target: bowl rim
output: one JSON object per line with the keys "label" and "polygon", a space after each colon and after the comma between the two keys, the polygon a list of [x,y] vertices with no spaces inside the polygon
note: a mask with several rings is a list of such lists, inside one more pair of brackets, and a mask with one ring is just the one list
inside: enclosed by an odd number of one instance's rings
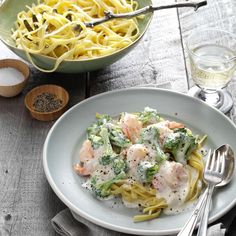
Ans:
{"label": "bowl rim", "polygon": [[[15,69],[21,73],[22,73],[23,77],[24,77],[23,81],[22,81],[18,83],[6,85],[2,84],[0,84],[1,89],[2,88],[17,87],[22,85],[26,83],[29,80],[30,70],[29,66],[26,63],[19,59],[10,58],[6,58],[4,59],[0,59],[0,63],[10,62],[10,64],[6,66],[1,66],[0,64],[0,70],[4,68],[11,68]],[[21,66],[23,66],[26,71],[26,75],[20,70],[16,67],[15,63],[21,64]]]}
{"label": "bowl rim", "polygon": [[[26,94],[24,99],[24,103],[27,109],[32,113],[39,115],[50,115],[62,110],[63,109],[68,105],[69,99],[69,95],[68,91],[61,86],[54,84],[45,84],[37,86],[32,89]],[[65,99],[62,100],[64,101],[62,105],[62,106],[55,110],[48,112],[40,112],[36,111],[29,106],[28,100],[31,96],[31,94],[35,91],[36,91],[41,88],[45,88],[47,87],[55,87],[59,89],[64,92],[65,96]]]}

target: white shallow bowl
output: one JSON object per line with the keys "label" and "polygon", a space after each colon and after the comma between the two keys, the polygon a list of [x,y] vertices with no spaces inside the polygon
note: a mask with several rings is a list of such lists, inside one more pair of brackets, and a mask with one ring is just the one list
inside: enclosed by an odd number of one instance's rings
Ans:
{"label": "white shallow bowl", "polygon": [[[151,221],[138,223],[133,223],[132,218],[138,211],[126,208],[122,205],[113,206],[109,201],[100,201],[96,199],[85,189],[80,186],[84,179],[73,172],[73,164],[77,162],[75,155],[86,136],[86,129],[91,123],[95,121],[95,112],[106,113],[114,116],[123,111],[131,112],[140,111],[147,106],[157,109],[163,117],[184,122],[195,134],[208,134],[207,148],[215,148],[227,142],[235,152],[236,148],[236,127],[227,117],[217,110],[194,98],[178,93],[166,90],[149,88],[134,88],[109,92],[92,97],[76,105],[59,118],[50,131],[46,139],[43,152],[43,159],[45,174],[52,188],[57,195],[74,213],[79,215],[98,225],[117,231],[139,235],[165,235],[177,233],[187,220],[192,212],[187,212],[172,216],[162,215],[157,219]],[[210,215],[210,222],[218,219],[231,209],[236,203],[236,181],[234,177],[231,184],[223,188],[217,190],[213,198],[213,209]]]}

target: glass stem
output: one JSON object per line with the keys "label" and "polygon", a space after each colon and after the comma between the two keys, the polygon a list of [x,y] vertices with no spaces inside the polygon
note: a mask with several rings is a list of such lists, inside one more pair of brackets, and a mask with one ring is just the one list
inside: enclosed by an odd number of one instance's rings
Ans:
{"label": "glass stem", "polygon": [[199,98],[204,101],[210,105],[215,107],[218,108],[223,104],[223,98],[220,92],[219,91],[211,92],[213,91],[209,92],[204,90],[201,90],[198,95],[198,99]]}

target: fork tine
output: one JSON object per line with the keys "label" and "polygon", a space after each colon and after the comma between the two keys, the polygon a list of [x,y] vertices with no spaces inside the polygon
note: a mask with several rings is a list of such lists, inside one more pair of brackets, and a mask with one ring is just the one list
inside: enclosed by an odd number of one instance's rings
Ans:
{"label": "fork tine", "polygon": [[211,162],[211,150],[210,148],[208,155],[205,167],[206,170],[210,168],[209,167]]}
{"label": "fork tine", "polygon": [[216,160],[215,171],[220,172],[220,168],[222,163],[222,156],[220,152],[217,152],[216,156]]}
{"label": "fork tine", "polygon": [[210,160],[211,158],[211,162],[210,169],[208,169],[212,171],[214,169],[216,161],[216,150],[214,150],[212,154]]}

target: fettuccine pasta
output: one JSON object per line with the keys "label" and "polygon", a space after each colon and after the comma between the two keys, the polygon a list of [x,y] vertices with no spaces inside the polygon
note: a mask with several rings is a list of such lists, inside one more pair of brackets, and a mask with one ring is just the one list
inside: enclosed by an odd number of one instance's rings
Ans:
{"label": "fettuccine pasta", "polygon": [[138,204],[139,206],[143,208],[143,213],[145,214],[134,216],[134,222],[138,222],[148,220],[150,220],[159,216],[162,210],[168,206],[164,198],[157,198],[156,195],[156,190],[150,187],[144,186],[136,182],[132,182],[125,180],[127,181],[121,181],[118,183],[112,185],[111,189],[112,189],[111,193],[114,195],[120,195],[123,201],[125,202]]}
{"label": "fettuccine pasta", "polygon": [[97,198],[104,200],[116,196],[120,197],[125,206],[135,208],[142,210],[142,214],[134,215],[134,222],[138,222],[157,218],[162,212],[166,214],[175,214],[184,211],[189,204],[198,198],[202,190],[203,186],[202,178],[204,165],[203,158],[201,151],[206,136],[200,139],[191,132],[184,124],[173,121],[166,120],[159,116],[156,110],[148,107],[143,111],[135,113],[122,113],[118,119],[112,119],[109,115],[96,114],[97,121],[87,129],[87,137],[82,146],[79,153],[79,163],[74,166],[75,171],[82,176],[89,176],[83,187],[89,188]]}
{"label": "fettuccine pasta", "polygon": [[139,30],[136,19],[115,19],[92,28],[86,27],[84,23],[93,21],[98,18],[104,17],[104,11],[110,10],[114,13],[126,13],[137,9],[138,5],[136,1],[132,0],[44,0],[30,6],[26,6],[27,10],[20,12],[17,16],[16,27],[13,31],[12,37],[15,41],[18,48],[25,50],[29,60],[33,63],[30,53],[45,55],[58,59],[55,66],[50,72],[56,69],[63,60],[79,60],[102,57],[122,49],[131,44],[139,36]]}

